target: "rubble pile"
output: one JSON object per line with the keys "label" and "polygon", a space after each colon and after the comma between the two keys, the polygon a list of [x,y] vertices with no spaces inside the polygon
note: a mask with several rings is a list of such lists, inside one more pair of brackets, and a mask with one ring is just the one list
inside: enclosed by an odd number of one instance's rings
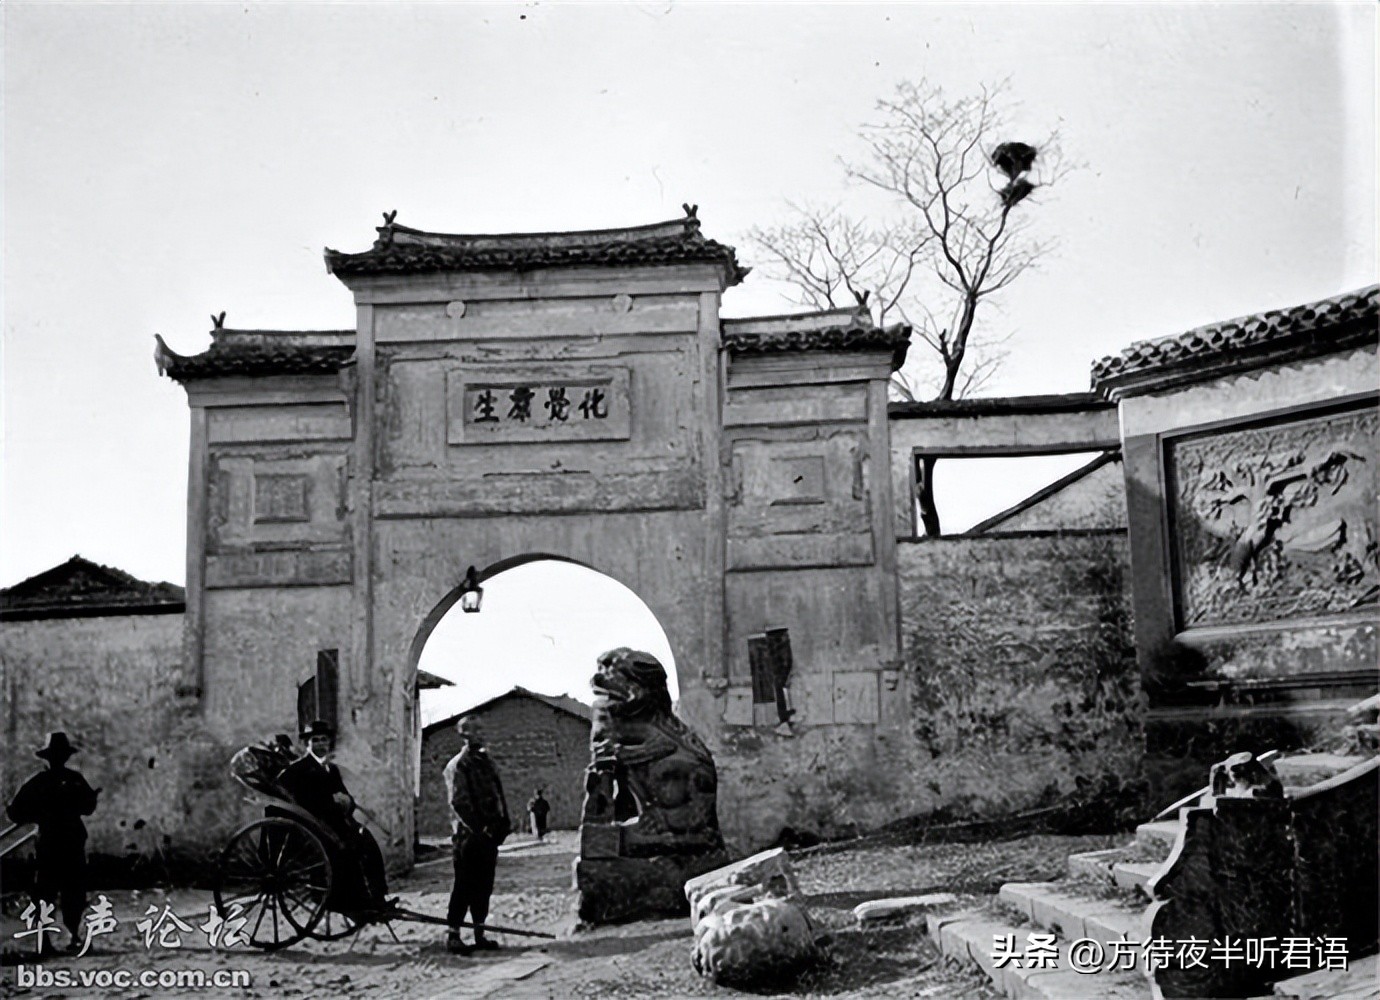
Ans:
{"label": "rubble pile", "polygon": [[788,855],[779,847],[691,879],[684,886],[695,934],[691,962],[698,973],[721,984],[737,986],[784,986],[822,958],[827,937],[818,930],[800,896]]}

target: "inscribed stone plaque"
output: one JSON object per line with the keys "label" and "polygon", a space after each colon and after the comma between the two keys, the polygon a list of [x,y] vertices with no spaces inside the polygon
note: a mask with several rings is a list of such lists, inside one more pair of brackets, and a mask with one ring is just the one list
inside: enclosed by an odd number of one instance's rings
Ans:
{"label": "inscribed stone plaque", "polygon": [[297,522],[310,520],[308,501],[309,476],[300,474],[258,474],[254,476],[253,519],[255,523]]}
{"label": "inscribed stone plaque", "polygon": [[569,369],[562,367],[485,372],[464,369],[447,374],[448,443],[457,444],[559,443],[568,441],[623,440],[630,438],[630,369],[623,367]]}
{"label": "inscribed stone plaque", "polygon": [[1181,627],[1261,622],[1344,611],[1376,603],[1380,572],[1375,497],[1380,480],[1376,466],[1377,411],[1373,406],[1246,429],[1207,433],[1169,442],[1166,449],[1178,611]]}

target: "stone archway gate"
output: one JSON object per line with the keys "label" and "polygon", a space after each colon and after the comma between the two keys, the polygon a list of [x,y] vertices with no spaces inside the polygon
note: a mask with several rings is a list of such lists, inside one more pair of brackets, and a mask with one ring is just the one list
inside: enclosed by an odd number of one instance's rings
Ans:
{"label": "stone archway gate", "polygon": [[326,252],[327,267],[354,293],[358,316],[354,330],[304,332],[231,330],[218,318],[208,351],[181,357],[158,340],[159,368],[184,385],[191,411],[185,666],[207,772],[189,782],[187,806],[210,842],[240,817],[210,772],[232,746],[292,726],[303,683],[340,726],[340,761],[355,794],[378,816],[385,848],[396,861],[410,859],[415,731],[415,640],[430,612],[452,597],[465,570],[540,551],[580,561],[629,585],[656,613],[676,653],[683,715],[714,750],[721,774],[720,813],[729,842],[745,849],[774,839],[785,827],[821,832],[893,817],[905,779],[896,766],[908,711],[897,655],[897,600],[885,385],[907,349],[907,327],[879,328],[854,311],[740,320],[720,318],[721,293],[746,275],[731,248],[704,237],[692,207],[684,218],[647,227],[572,233],[472,236],[425,233],[387,221],[363,253]]}

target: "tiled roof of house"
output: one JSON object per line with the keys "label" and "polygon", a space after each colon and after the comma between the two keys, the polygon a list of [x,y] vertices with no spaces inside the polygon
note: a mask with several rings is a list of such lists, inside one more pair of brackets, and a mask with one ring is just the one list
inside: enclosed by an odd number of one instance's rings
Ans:
{"label": "tiled roof of house", "polygon": [[465,710],[427,724],[423,730],[424,734],[454,726],[457,721],[464,716],[479,713],[503,701],[513,698],[524,698],[538,701],[556,710],[576,717],[588,722],[592,719],[592,710],[589,705],[564,695],[556,696],[542,694],[519,686],[514,686],[511,690],[486,700]]}
{"label": "tiled roof of house", "polygon": [[1292,348],[1311,349],[1339,348],[1377,338],[1377,318],[1380,314],[1380,284],[1298,306],[1269,311],[1197,328],[1179,335],[1134,343],[1117,355],[1102,358],[1092,366],[1092,386],[1101,391],[1130,378],[1170,372],[1201,365],[1230,356],[1249,357]]}
{"label": "tiled roof of house", "polygon": [[887,350],[892,352],[892,370],[898,369],[904,363],[912,328],[904,323],[882,328],[875,325],[865,309],[837,309],[814,313],[722,320],[721,345],[733,355],[744,355],[807,351],[854,351]]}
{"label": "tiled roof of house", "polygon": [[305,332],[293,331],[253,331],[215,330],[211,347],[198,355],[185,356],[172,351],[160,336],[156,335],[155,361],[160,372],[179,382],[226,376],[248,376],[333,373],[353,355],[354,330]]}
{"label": "tiled roof of house", "polygon": [[418,669],[416,679],[416,689],[421,690],[433,690],[455,686],[454,682],[427,671]]}
{"label": "tiled roof of house", "polygon": [[337,275],[414,273],[483,270],[525,270],[556,267],[661,265],[703,262],[725,265],[730,285],[739,283],[750,270],[738,264],[734,248],[703,237],[693,206],[686,206],[687,215],[680,219],[645,226],[616,229],[546,233],[494,234],[445,234],[425,232],[394,223],[389,213],[372,248],[361,253],[345,253],[330,249],[325,250],[327,269]]}
{"label": "tiled roof of house", "polygon": [[172,613],[183,611],[185,607],[184,589],[173,584],[142,581],[123,571],[94,563],[77,555],[61,564],[0,591],[0,619],[8,620],[129,614]]}

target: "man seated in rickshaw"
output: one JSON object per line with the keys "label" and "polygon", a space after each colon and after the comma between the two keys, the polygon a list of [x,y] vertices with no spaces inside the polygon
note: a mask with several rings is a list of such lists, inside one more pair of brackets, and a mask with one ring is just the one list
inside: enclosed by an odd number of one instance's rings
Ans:
{"label": "man seated in rickshaw", "polygon": [[331,851],[333,861],[347,874],[343,883],[348,886],[341,900],[344,908],[371,910],[386,907],[386,873],[382,853],[373,835],[354,818],[355,801],[346,789],[338,767],[330,760],[334,747],[334,730],[328,723],[316,719],[301,735],[308,751],[277,775],[277,785],[299,806],[311,815],[338,841],[340,849]]}

